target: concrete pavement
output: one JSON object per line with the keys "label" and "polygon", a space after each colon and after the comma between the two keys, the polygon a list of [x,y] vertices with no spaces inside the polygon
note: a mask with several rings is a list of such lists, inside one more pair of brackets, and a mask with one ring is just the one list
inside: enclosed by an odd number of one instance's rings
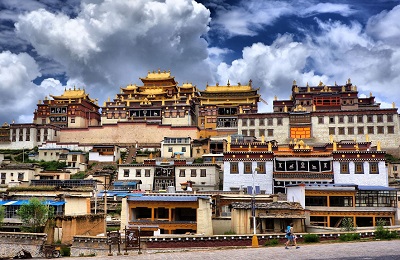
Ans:
{"label": "concrete pavement", "polygon": [[138,255],[137,251],[130,251],[129,255],[98,257],[70,257],[69,260],[102,259],[114,260],[117,259],[126,259],[133,258],[139,260],[155,260],[160,259],[183,260],[224,259],[231,260],[236,259],[245,260],[264,259],[262,260],[289,259],[297,260],[308,259],[343,259],[347,260],[354,259],[375,259],[383,260],[396,259],[400,260],[400,240],[393,240],[389,241],[370,241],[360,242],[332,243],[300,244],[300,248],[291,247],[287,251],[283,245],[274,247],[246,248],[221,248],[217,249],[213,248],[199,249],[182,249],[175,251],[167,250],[142,250],[142,254]]}

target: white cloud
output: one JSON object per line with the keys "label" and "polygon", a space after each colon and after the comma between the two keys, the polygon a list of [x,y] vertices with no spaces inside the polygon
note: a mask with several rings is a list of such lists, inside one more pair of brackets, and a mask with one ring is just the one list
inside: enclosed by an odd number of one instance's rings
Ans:
{"label": "white cloud", "polygon": [[[260,92],[264,98],[276,95],[281,99],[289,98],[292,81],[296,80],[299,85],[305,85],[308,81],[309,85],[317,85],[319,81],[329,84],[344,84],[349,77],[352,83],[357,86],[360,93],[369,95],[370,91],[386,108],[393,100],[396,104],[400,104],[400,96],[396,95],[400,81],[400,48],[390,43],[396,37],[400,40],[400,33],[393,29],[390,37],[380,36],[380,41],[375,41],[363,28],[359,23],[354,22],[347,25],[333,21],[323,22],[319,20],[315,20],[319,28],[318,32],[309,34],[303,42],[297,42],[289,35],[279,36],[270,46],[260,43],[244,48],[242,58],[235,60],[230,64],[221,63],[218,69],[219,81],[226,82],[228,78],[233,82],[239,81],[246,82],[251,78],[255,87],[260,87]],[[391,11],[377,16],[372,19],[378,25],[382,22],[390,25],[396,21]]]}
{"label": "white cloud", "polygon": [[[13,119],[17,122],[32,122],[33,116],[33,112],[36,107],[36,102],[41,99],[46,95],[48,95],[48,91],[56,92],[56,86],[51,87],[45,83],[50,81],[46,80],[43,86],[38,86],[31,82],[36,78],[41,75],[38,66],[32,57],[26,53],[14,54],[8,51],[0,52],[0,91],[2,94],[0,97],[0,103],[2,104],[2,108],[0,112],[0,118],[10,124]],[[26,120],[27,117],[31,120],[25,121],[19,121],[22,120]]]}
{"label": "white cloud", "polygon": [[400,46],[400,42],[399,38],[400,34],[400,25],[399,21],[400,11],[400,6],[396,6],[396,7],[389,11],[384,11],[379,14],[375,16],[370,18],[367,24],[366,30],[368,34],[376,40],[385,42],[387,44],[398,46]]}
{"label": "white cloud", "polygon": [[82,3],[80,11],[75,18],[71,18],[61,13],[54,14],[42,9],[37,10],[21,16],[16,26],[18,34],[25,39],[30,41],[38,54],[56,61],[64,67],[69,78],[78,80],[86,84],[90,88],[98,88],[97,92],[99,98],[105,99],[107,95],[114,95],[116,90],[119,86],[131,83],[139,83],[138,77],[146,76],[148,70],[162,69],[171,70],[172,74],[180,81],[190,81],[202,83],[212,79],[208,59],[207,42],[201,37],[208,32],[208,25],[210,18],[210,12],[202,5],[190,0],[166,0],[165,2],[141,0],[131,1],[116,0],[106,1],[86,1]]}
{"label": "white cloud", "polygon": [[219,8],[215,19],[212,23],[218,29],[226,33],[228,37],[239,36],[254,36],[259,34],[265,27],[273,25],[279,18],[291,15],[303,17],[315,15],[323,13],[336,13],[344,16],[348,16],[356,12],[348,4],[322,3],[315,4],[313,1],[268,1],[251,0],[247,1],[243,1],[238,5]]}

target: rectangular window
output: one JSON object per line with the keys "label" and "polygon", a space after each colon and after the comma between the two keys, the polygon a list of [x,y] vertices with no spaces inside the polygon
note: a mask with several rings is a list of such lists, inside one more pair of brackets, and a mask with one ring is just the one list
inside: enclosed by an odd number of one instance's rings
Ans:
{"label": "rectangular window", "polygon": [[264,126],[264,119],[259,119],[259,126]]}
{"label": "rectangular window", "polygon": [[340,165],[340,171],[341,169],[340,173],[343,174],[349,174],[349,163],[347,162],[341,162]]}
{"label": "rectangular window", "polygon": [[329,122],[330,124],[334,124],[335,122],[335,117],[334,116],[330,116],[329,118]]}
{"label": "rectangular window", "polygon": [[145,177],[150,177],[150,169],[145,169]]}
{"label": "rectangular window", "polygon": [[272,118],[268,118],[267,121],[268,126],[272,126],[273,124],[273,119]]}
{"label": "rectangular window", "polygon": [[248,131],[246,130],[242,130],[242,134],[243,136],[247,136]]}
{"label": "rectangular window", "polygon": [[329,127],[329,135],[335,135],[335,127]]}
{"label": "rectangular window", "polygon": [[382,123],[383,121],[383,115],[377,115],[377,121],[378,123]]}
{"label": "rectangular window", "polygon": [[387,122],[393,122],[393,115],[387,115]]}
{"label": "rectangular window", "polygon": [[367,133],[370,134],[374,134],[374,126],[368,126],[367,129]]}
{"label": "rectangular window", "polygon": [[283,125],[282,120],[282,118],[278,118],[277,121],[277,125]]}
{"label": "rectangular window", "polygon": [[6,173],[1,173],[1,179],[4,180],[6,179]]}
{"label": "rectangular window", "polygon": [[249,131],[249,135],[253,137],[255,136],[255,130],[253,129]]}
{"label": "rectangular window", "polygon": [[388,126],[387,129],[387,133],[390,134],[394,134],[394,126]]}
{"label": "rectangular window", "polygon": [[260,138],[261,136],[265,136],[265,129],[261,129],[260,128],[259,133]]}
{"label": "rectangular window", "polygon": [[200,177],[206,177],[206,169],[200,169]]}
{"label": "rectangular window", "polygon": [[186,147],[182,147],[181,150],[182,152],[186,152]]}
{"label": "rectangular window", "polygon": [[324,124],[324,117],[318,117],[318,124]]}
{"label": "rectangular window", "polygon": [[252,174],[252,163],[250,162],[244,162],[244,173],[247,174]]}
{"label": "rectangular window", "polygon": [[363,115],[358,115],[357,118],[357,122],[359,123],[363,123]]}
{"label": "rectangular window", "polygon": [[364,127],[362,126],[358,127],[357,126],[357,130],[358,134],[364,134]]}
{"label": "rectangular window", "polygon": [[23,181],[24,177],[24,173],[22,172],[23,173],[18,173],[18,181]]}
{"label": "rectangular window", "polygon": [[273,129],[268,129],[267,132],[268,132],[268,136],[271,137],[273,136]]}
{"label": "rectangular window", "polygon": [[129,177],[129,169],[124,169],[124,175],[122,176],[126,177]]}
{"label": "rectangular window", "polygon": [[339,116],[338,119],[339,123],[344,123],[344,116]]}
{"label": "rectangular window", "polygon": [[231,174],[235,174],[239,173],[238,168],[238,163],[236,162],[231,162],[230,165],[230,172]]}
{"label": "rectangular window", "polygon": [[179,177],[185,177],[185,170],[184,169],[180,169],[179,173]]}
{"label": "rectangular window", "polygon": [[339,127],[338,129],[339,135],[345,135],[345,128],[343,127]]}
{"label": "rectangular window", "polygon": [[364,174],[363,163],[364,162],[355,162],[355,174]]}
{"label": "rectangular window", "polygon": [[196,169],[191,169],[191,177],[196,177],[197,176]]}
{"label": "rectangular window", "polygon": [[173,152],[173,147],[168,147],[168,152]]}
{"label": "rectangular window", "polygon": [[348,135],[354,135],[354,127],[348,127]]}
{"label": "rectangular window", "polygon": [[369,123],[373,123],[373,115],[367,115],[367,122]]}
{"label": "rectangular window", "polygon": [[242,126],[247,126],[247,119],[242,119]]}
{"label": "rectangular window", "polygon": [[348,123],[353,123],[354,121],[354,116],[348,116]]}
{"label": "rectangular window", "polygon": [[263,162],[258,162],[257,165],[258,171],[257,169],[257,174],[263,174],[267,173],[265,171],[265,163]]}
{"label": "rectangular window", "polygon": [[380,134],[384,134],[384,126],[377,126],[377,133]]}
{"label": "rectangular window", "polygon": [[379,174],[379,172],[378,163],[376,162],[371,162],[369,163],[370,169],[370,174]]}
{"label": "rectangular window", "polygon": [[250,119],[249,121],[249,125],[252,126],[256,125],[255,124],[254,119]]}
{"label": "rectangular window", "polygon": [[136,172],[136,177],[141,177],[141,169],[137,169]]}

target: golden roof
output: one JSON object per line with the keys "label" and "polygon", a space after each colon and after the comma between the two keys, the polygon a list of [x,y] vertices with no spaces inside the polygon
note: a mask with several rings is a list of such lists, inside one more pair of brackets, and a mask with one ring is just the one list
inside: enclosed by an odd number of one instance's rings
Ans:
{"label": "golden roof", "polygon": [[182,86],[179,87],[183,88],[193,88],[194,87],[192,83],[183,83]]}
{"label": "golden roof", "polygon": [[159,69],[158,72],[152,71],[154,72],[150,72],[149,70],[148,74],[145,79],[154,79],[158,80],[163,79],[167,79],[171,78],[171,74],[170,71],[165,71],[165,70],[161,72]]}
{"label": "golden roof", "polygon": [[147,88],[145,89],[141,92],[138,94],[163,94],[167,92],[162,88]]}
{"label": "golden roof", "polygon": [[65,89],[63,94],[61,96],[49,95],[54,99],[80,99],[78,98],[86,99],[92,102],[93,102],[97,101],[89,98],[89,94],[86,93],[84,89],[79,89],[81,88],[76,89],[75,85],[73,89]]}
{"label": "golden roof", "polygon": [[127,85],[125,89],[128,90],[134,90],[138,88],[136,84],[132,85],[132,84],[128,85]]}
{"label": "golden roof", "polygon": [[206,86],[205,92],[233,92],[231,91],[240,92],[244,92],[251,91],[252,89],[252,87],[248,85],[227,85],[223,86],[219,85],[212,86],[208,85],[209,86]]}

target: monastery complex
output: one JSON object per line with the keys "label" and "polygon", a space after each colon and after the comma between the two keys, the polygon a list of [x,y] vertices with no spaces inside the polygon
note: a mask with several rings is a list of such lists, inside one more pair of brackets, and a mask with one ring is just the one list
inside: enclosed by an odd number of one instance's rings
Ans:
{"label": "monastery complex", "polygon": [[[322,82],[314,86],[300,86],[293,80],[290,99],[274,98],[272,113],[258,113],[258,103],[265,102],[253,82],[221,85],[207,85],[202,91],[191,83],[178,83],[170,72],[157,70],[147,74],[140,83],[121,87],[115,97],[109,99],[100,106],[97,100],[80,88],[66,89],[62,95],[46,97],[38,102],[31,124],[4,124],[0,129],[0,149],[31,149],[38,147],[36,159],[66,161],[68,173],[40,171],[33,165],[17,171],[9,165],[1,168],[1,185],[39,183],[44,186],[51,182],[69,181],[69,175],[84,171],[92,163],[110,163],[116,167],[114,180],[108,180],[110,189],[104,197],[121,198],[121,229],[129,225],[154,224],[160,234],[175,234],[189,232],[210,234],[222,234],[228,230],[241,234],[280,232],[292,221],[297,231],[304,232],[308,226],[338,227],[344,217],[350,217],[358,227],[375,226],[380,219],[390,226],[399,223],[398,195],[400,162],[389,164],[386,159],[389,154],[398,158],[400,154],[400,118],[395,104],[390,108],[381,108],[372,93],[367,97],[360,97],[357,88],[349,79],[343,84],[326,85]],[[252,197],[257,194],[256,204],[249,202]],[[191,192],[189,197],[176,194]],[[132,191],[141,194],[133,196]],[[286,196],[283,202],[278,198]]]}

